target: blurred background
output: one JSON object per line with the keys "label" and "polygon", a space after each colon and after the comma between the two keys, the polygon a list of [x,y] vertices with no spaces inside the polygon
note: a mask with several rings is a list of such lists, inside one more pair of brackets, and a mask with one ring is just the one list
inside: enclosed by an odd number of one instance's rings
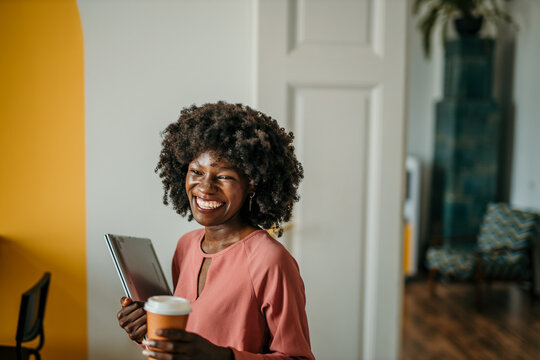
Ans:
{"label": "blurred background", "polygon": [[[276,118],[284,127],[295,132],[296,149],[306,171],[291,227],[280,239],[297,259],[306,286],[307,308],[313,351],[318,359],[443,359],[540,358],[540,306],[531,294],[540,290],[540,254],[536,235],[529,236],[524,220],[540,211],[540,118],[540,69],[540,1],[344,0],[110,0],[0,0],[0,344],[14,344],[21,295],[47,271],[52,273],[45,318],[44,359],[144,359],[139,350],[117,325],[116,316],[123,291],[103,238],[105,232],[151,238],[170,282],[170,263],[178,237],[196,227],[162,204],[162,186],[154,170],[160,150],[161,131],[178,117],[182,107],[221,100],[250,105]],[[501,202],[521,211],[517,221],[510,212],[497,218],[496,233],[508,239],[518,233],[524,245],[512,259],[526,257],[518,277],[479,284],[478,263],[474,264],[489,202]],[[477,30],[455,31],[454,18],[482,18]],[[441,257],[427,259],[429,251]],[[483,296],[478,307],[478,288]]]}

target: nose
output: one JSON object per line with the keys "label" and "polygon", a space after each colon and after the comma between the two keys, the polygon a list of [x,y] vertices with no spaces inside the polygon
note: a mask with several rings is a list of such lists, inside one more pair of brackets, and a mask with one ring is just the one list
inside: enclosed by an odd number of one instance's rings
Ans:
{"label": "nose", "polygon": [[215,187],[216,189],[215,183],[212,177],[208,175],[205,175],[201,180],[198,186],[199,190],[200,191],[204,194],[211,194],[215,192]]}

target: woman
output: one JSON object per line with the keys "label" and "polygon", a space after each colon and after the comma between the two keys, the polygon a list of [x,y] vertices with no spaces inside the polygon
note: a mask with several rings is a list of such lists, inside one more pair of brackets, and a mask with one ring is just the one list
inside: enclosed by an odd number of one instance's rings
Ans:
{"label": "woman", "polygon": [[[164,204],[171,202],[177,212],[190,220],[194,219],[205,228],[184,234],[178,242],[172,264],[174,295],[189,299],[193,307],[185,331],[169,329],[158,330],[156,334],[168,337],[167,341],[144,340],[143,344],[160,351],[144,350],[145,355],[160,359],[312,359],[305,307],[304,287],[296,262],[283,246],[269,235],[264,229],[276,229],[281,236],[280,224],[289,220],[294,202],[298,201],[297,188],[303,176],[303,170],[294,153],[292,133],[287,133],[271,118],[246,106],[218,103],[183,109],[178,121],[168,126],[164,133],[163,146],[156,169],[164,184]],[[141,305],[122,298],[123,307],[118,314],[119,323],[133,340],[141,342],[146,332],[146,316]]]}

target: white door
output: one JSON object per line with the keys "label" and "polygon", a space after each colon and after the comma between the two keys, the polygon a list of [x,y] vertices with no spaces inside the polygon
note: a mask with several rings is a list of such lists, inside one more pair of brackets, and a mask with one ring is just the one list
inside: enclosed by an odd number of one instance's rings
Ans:
{"label": "white door", "polygon": [[308,316],[310,327],[312,347],[317,359],[396,359],[400,343],[402,282],[401,252],[404,144],[404,111],[406,0],[260,0],[256,2],[257,53],[256,90],[257,106],[277,119],[287,128],[295,132],[298,155],[304,166],[305,178],[301,187],[301,200],[296,209],[293,228],[284,241],[299,262],[306,287]]}

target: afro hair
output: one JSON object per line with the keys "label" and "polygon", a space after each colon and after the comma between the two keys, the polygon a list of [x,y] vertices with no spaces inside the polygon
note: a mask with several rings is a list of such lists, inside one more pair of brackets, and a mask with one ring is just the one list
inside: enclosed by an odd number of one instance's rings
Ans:
{"label": "afro hair", "polygon": [[160,158],[155,170],[162,180],[164,191],[163,201],[166,206],[171,202],[178,215],[187,216],[190,222],[193,218],[185,188],[186,175],[190,162],[203,152],[212,151],[221,156],[242,172],[255,187],[255,195],[250,212],[245,205],[241,210],[244,217],[251,225],[273,230],[280,236],[282,232],[281,224],[290,220],[294,203],[300,199],[296,191],[303,176],[303,168],[295,156],[293,142],[294,137],[292,132],[287,132],[271,117],[242,104],[230,104],[221,101],[217,103],[187,107],[182,110],[179,119],[164,130]]}

